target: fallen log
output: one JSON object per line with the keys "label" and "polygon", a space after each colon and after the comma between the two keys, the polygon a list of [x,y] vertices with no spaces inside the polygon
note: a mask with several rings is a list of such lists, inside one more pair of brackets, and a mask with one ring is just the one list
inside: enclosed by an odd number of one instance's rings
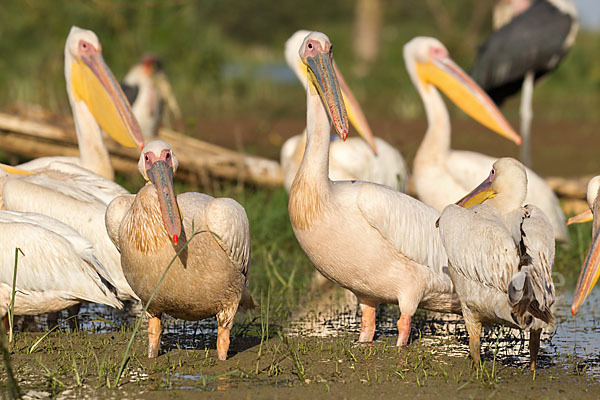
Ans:
{"label": "fallen log", "polygon": [[[278,162],[260,157],[247,155],[196,139],[168,129],[160,129],[159,138],[171,144],[179,160],[179,168],[186,173],[182,176],[208,175],[212,177],[267,186],[280,186],[283,182],[283,172]],[[34,158],[46,156],[75,156],[79,154],[74,128],[71,123],[68,127],[60,127],[44,121],[37,121],[19,116],[0,113],[0,148],[8,153]],[[113,167],[116,171],[127,172],[136,171],[139,154],[138,150],[123,147],[108,137],[104,139],[110,154]]]}

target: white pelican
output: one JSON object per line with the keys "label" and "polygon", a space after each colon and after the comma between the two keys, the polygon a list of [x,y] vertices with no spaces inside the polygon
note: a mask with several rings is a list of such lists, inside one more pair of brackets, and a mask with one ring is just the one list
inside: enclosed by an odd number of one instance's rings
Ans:
{"label": "white pelican", "polygon": [[[450,149],[451,131],[448,111],[437,88],[443,91],[449,98],[469,115],[487,127],[520,145],[520,139],[489,98],[450,58],[444,45],[435,38],[417,37],[408,42],[404,47],[404,57],[407,70],[423,101],[428,119],[428,129],[416,154],[413,166],[413,182],[419,198],[439,211],[443,210],[445,206],[454,202],[485,178],[483,171],[489,170],[496,159],[476,152],[454,150]],[[556,196],[546,182],[532,171],[527,168],[528,182],[526,203],[538,206],[549,218],[554,229],[555,238],[562,241],[568,241],[568,232],[565,225],[565,218]]]}
{"label": "white pelican", "polygon": [[[174,197],[172,177],[178,166],[177,159],[168,144],[162,141],[154,141],[147,144],[140,157],[139,170],[148,183],[137,194],[117,197],[110,205],[106,213],[106,225],[110,236],[121,253],[122,268],[128,281],[143,303],[147,303],[160,278],[180,247],[189,239],[190,243],[172,266],[149,307],[149,342],[148,357],[156,357],[159,351],[161,330],[160,323],[161,314],[166,313],[180,319],[195,320],[216,316],[218,324],[217,351],[219,360],[226,360],[229,344],[229,335],[238,306],[245,308],[253,308],[255,303],[246,288],[248,271],[250,264],[250,235],[248,219],[242,206],[229,198],[216,198],[198,193],[185,193]],[[201,232],[195,237],[191,237],[195,232]]]}
{"label": "white pelican", "polygon": [[410,319],[418,307],[443,312],[460,312],[460,305],[447,271],[447,257],[434,224],[439,215],[434,209],[409,196],[383,185],[359,181],[331,181],[328,176],[330,136],[330,119],[343,140],[348,134],[348,120],[333,66],[331,43],[325,34],[313,31],[305,39],[298,52],[308,71],[306,149],[299,169],[290,191],[288,209],[293,230],[301,246],[318,271],[326,277],[354,293],[358,298],[362,312],[360,341],[371,341],[375,330],[375,308],[378,303],[399,304],[400,310],[398,345],[406,345],[410,332]]}
{"label": "white pelican", "polygon": [[122,90],[102,57],[102,47],[94,32],[73,26],[67,38],[65,46],[65,75],[67,91],[74,119],[80,153],[80,157],[42,157],[20,165],[19,168],[27,170],[45,169],[50,162],[57,161],[72,163],[89,170],[110,180],[114,180],[114,172],[110,162],[109,155],[102,137],[102,131],[106,132],[121,144],[127,147],[143,147],[143,141],[140,129]]}
{"label": "white pelican", "polygon": [[0,165],[0,205],[4,205],[5,209],[13,211],[39,213],[53,218],[75,229],[80,235],[93,243],[95,255],[100,261],[110,276],[120,299],[139,299],[125,279],[121,266],[119,253],[108,236],[104,220],[108,204],[114,197],[129,193],[116,184],[73,164],[54,161],[45,169],[39,171],[31,172],[9,169],[10,175],[4,171],[4,166]]}
{"label": "white pelican", "polygon": [[531,131],[533,86],[536,81],[555,69],[573,45],[579,27],[576,7],[572,0],[537,0],[533,2],[526,0],[500,0],[494,10],[494,29],[496,29],[479,48],[476,60],[470,72],[474,79],[489,95],[499,107],[507,98],[521,91],[521,134],[523,138],[523,145],[521,149],[521,158],[524,164],[531,167]]}
{"label": "white pelican", "polygon": [[589,181],[587,189],[587,200],[590,210],[570,219],[568,223],[576,223],[590,221],[593,216],[592,238],[592,243],[585,260],[580,273],[575,291],[571,309],[572,314],[576,314],[600,277],[600,218],[596,217],[600,214],[600,176],[596,176]]}
{"label": "white pelican", "polygon": [[[329,173],[329,177],[333,180],[363,180],[383,184],[399,190],[404,191],[408,177],[408,171],[403,158],[399,151],[383,140],[373,136],[371,129],[359,105],[350,89],[344,81],[335,63],[334,68],[338,77],[350,121],[364,140],[357,137],[347,139],[345,144],[338,140],[335,135],[331,135]],[[285,188],[289,192],[302,158],[306,142],[306,132],[288,139],[281,148],[280,158],[282,167],[285,172],[284,181]],[[305,89],[308,90],[306,68],[297,54],[304,39],[311,31],[301,30],[295,33],[286,41],[285,50],[285,57],[288,64],[302,83]]]}
{"label": "white pelican", "polygon": [[176,100],[172,92],[171,87],[163,70],[161,60],[155,55],[151,54],[147,54],[143,56],[142,60],[131,68],[121,83],[121,86],[130,104],[140,126],[144,140],[147,142],[152,140],[158,135],[158,131],[163,114],[165,103],[173,113],[178,120],[182,116]]}
{"label": "white pelican", "polygon": [[15,251],[18,247],[22,252],[18,260],[14,311],[15,315],[34,315],[62,310],[82,302],[93,302],[107,305],[120,309],[122,305],[115,295],[111,277],[94,255],[92,243],[80,236],[71,228],[49,217],[33,213],[22,213],[7,211],[0,211],[0,266],[0,315],[6,323],[13,282],[13,268],[15,260]]}
{"label": "white pelican", "polygon": [[439,219],[440,234],[448,256],[450,274],[461,302],[463,315],[469,336],[470,352],[475,365],[479,366],[481,324],[501,324],[530,331],[530,353],[531,369],[534,370],[540,341],[541,329],[554,321],[549,307],[554,303],[555,292],[551,275],[554,258],[555,246],[550,222],[541,210],[533,205],[521,206],[526,199],[527,175],[524,166],[513,158],[502,158],[495,162],[488,178],[455,205],[446,206]]}

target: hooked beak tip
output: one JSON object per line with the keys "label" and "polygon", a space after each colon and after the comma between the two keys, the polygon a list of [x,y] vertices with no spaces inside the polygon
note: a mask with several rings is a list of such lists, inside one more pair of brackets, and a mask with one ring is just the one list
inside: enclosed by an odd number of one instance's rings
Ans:
{"label": "hooked beak tip", "polygon": [[576,309],[575,309],[572,305],[571,310],[572,315],[577,315],[575,314],[579,311]]}
{"label": "hooked beak tip", "polygon": [[178,236],[177,234],[173,234],[173,238],[172,236],[174,244],[177,244],[178,242]]}
{"label": "hooked beak tip", "polygon": [[142,142],[141,146],[141,150],[145,149],[144,148],[144,144]]}
{"label": "hooked beak tip", "polygon": [[342,137],[343,141],[346,141],[348,133],[347,131],[343,131],[342,133]]}

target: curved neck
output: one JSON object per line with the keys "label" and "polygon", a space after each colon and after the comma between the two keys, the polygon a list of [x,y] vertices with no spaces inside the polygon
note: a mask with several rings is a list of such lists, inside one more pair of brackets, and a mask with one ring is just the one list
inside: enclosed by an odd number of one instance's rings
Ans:
{"label": "curved neck", "polygon": [[423,102],[427,116],[428,126],[427,130],[416,155],[417,158],[430,155],[437,157],[442,154],[446,154],[450,151],[451,131],[449,116],[448,111],[440,93],[431,83],[425,86],[421,80],[416,76],[416,64],[410,72],[411,77]]}

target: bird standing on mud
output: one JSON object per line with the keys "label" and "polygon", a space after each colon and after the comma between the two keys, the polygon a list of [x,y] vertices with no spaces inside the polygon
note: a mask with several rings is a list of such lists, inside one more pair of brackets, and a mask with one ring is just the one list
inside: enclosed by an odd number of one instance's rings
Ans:
{"label": "bird standing on mud", "polygon": [[555,291],[551,275],[554,260],[555,246],[550,222],[540,209],[533,205],[521,206],[526,199],[527,183],[526,170],[521,163],[511,158],[502,158],[495,162],[488,178],[455,205],[450,205],[445,208],[438,221],[441,238],[448,255],[450,275],[461,302],[463,315],[469,336],[470,352],[475,365],[479,367],[480,355],[480,338],[482,324],[500,324],[530,331],[530,354],[531,370],[535,369],[542,328],[554,321],[549,307],[554,303]]}
{"label": "bird standing on mud", "polygon": [[148,309],[149,358],[159,356],[162,312],[186,320],[201,320],[215,315],[218,323],[217,351],[219,360],[226,360],[234,317],[239,307],[246,309],[255,307],[255,301],[247,290],[247,276],[250,264],[250,235],[248,219],[243,207],[234,200],[226,198],[216,198],[200,193],[186,193],[174,196],[173,175],[177,169],[178,161],[168,144],[162,141],[153,141],[146,145],[140,157],[138,168],[147,183],[137,194],[117,197],[109,206],[106,213],[106,226],[112,240],[121,253],[122,267],[128,282],[144,304],[147,304],[165,269],[181,249]]}
{"label": "bird standing on mud", "polygon": [[291,223],[298,242],[318,271],[329,279],[354,293],[359,300],[362,316],[359,342],[371,342],[375,331],[375,310],[378,303],[399,304],[400,310],[398,345],[406,345],[409,339],[411,318],[418,307],[443,312],[460,312],[460,305],[446,268],[447,258],[434,224],[439,215],[437,211],[405,194],[382,185],[358,181],[331,181],[328,176],[330,124],[344,140],[348,132],[348,119],[333,65],[332,44],[327,36],[319,32],[312,32],[304,40],[299,50],[300,56],[308,71],[306,146],[302,162],[291,187],[288,208]]}

